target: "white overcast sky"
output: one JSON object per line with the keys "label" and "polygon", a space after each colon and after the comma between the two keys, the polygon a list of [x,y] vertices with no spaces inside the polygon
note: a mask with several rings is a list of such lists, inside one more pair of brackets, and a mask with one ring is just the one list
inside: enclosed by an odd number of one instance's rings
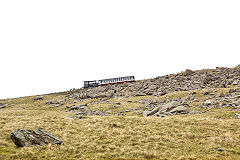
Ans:
{"label": "white overcast sky", "polygon": [[234,0],[112,0],[21,0],[0,0],[0,98],[10,98],[64,91],[74,88],[79,88],[83,86],[83,80],[91,80],[133,75],[139,80],[179,72],[190,69],[214,68],[218,66],[233,67],[240,64],[240,0]]}

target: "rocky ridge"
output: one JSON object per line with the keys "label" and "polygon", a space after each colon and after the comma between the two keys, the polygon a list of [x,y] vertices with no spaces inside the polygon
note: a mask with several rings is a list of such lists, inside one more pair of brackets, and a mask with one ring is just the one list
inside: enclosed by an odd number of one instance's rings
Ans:
{"label": "rocky ridge", "polygon": [[[193,114],[204,113],[206,110],[198,111],[188,109],[198,107],[205,109],[208,109],[222,107],[222,108],[231,107],[237,111],[240,110],[240,88],[238,84],[240,83],[240,65],[233,68],[218,67],[215,69],[210,69],[197,71],[193,71],[188,69],[184,72],[176,74],[171,74],[164,76],[138,81],[135,83],[126,83],[115,85],[111,85],[94,88],[71,90],[66,97],[69,99],[73,99],[82,101],[86,99],[100,99],[99,103],[106,103],[109,99],[119,97],[119,98],[126,97],[146,96],[159,97],[167,96],[171,93],[181,91],[187,91],[190,95],[173,99],[162,99],[164,98],[157,99],[141,100],[137,102],[144,105],[140,108],[132,108],[135,110],[124,110],[118,113],[113,114],[109,111],[104,110],[102,111],[97,111],[91,110],[86,106],[74,106],[68,111],[76,113],[80,120],[83,116],[101,115],[99,116],[121,115],[127,112],[131,112],[142,113],[143,117],[150,116],[154,116],[163,117],[171,115],[184,114]],[[220,89],[227,89],[227,92],[217,92],[218,87]],[[118,108],[122,105],[113,105],[108,108]],[[196,93],[200,90],[202,95]],[[205,97],[203,100],[201,96]],[[193,103],[195,105],[188,105]]]}
{"label": "rocky ridge", "polygon": [[161,96],[171,92],[180,91],[199,90],[209,88],[225,88],[229,85],[237,85],[240,81],[240,65],[233,68],[219,67],[215,69],[202,70],[198,71],[193,71],[188,69],[184,72],[176,74],[171,74],[150,79],[142,80],[135,83],[127,83],[115,85],[111,85],[103,86],[95,88],[90,88],[86,89],[82,88],[70,91],[68,95],[70,99],[77,99],[100,98],[105,98],[118,97],[125,96],[123,97],[142,96],[150,95],[155,96]]}

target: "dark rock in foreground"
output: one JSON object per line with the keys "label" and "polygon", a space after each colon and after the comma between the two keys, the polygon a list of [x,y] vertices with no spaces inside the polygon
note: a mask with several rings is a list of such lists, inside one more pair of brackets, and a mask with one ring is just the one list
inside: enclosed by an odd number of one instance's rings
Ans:
{"label": "dark rock in foreground", "polygon": [[62,144],[62,140],[59,138],[51,134],[45,130],[41,128],[40,128],[36,131],[23,129],[19,129],[15,130],[11,133],[11,138],[14,143],[19,147],[30,146],[41,146],[49,144]]}

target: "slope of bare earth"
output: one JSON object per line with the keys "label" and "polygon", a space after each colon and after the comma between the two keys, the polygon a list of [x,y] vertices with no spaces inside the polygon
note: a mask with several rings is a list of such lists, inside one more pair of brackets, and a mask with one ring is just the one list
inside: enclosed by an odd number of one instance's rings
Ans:
{"label": "slope of bare earth", "polygon": [[[188,70],[179,74],[169,75],[152,79],[139,81],[135,83],[129,84],[114,85],[89,89],[81,89],[60,93],[11,99],[0,100],[0,159],[228,159],[240,159],[240,80],[239,67],[233,68],[219,68],[212,70],[192,71]],[[11,131],[19,128],[35,130],[40,127],[43,128],[62,139],[64,143],[60,146],[52,145],[37,147],[29,147],[17,148],[10,138]],[[151,111],[155,108],[166,104],[175,101],[187,108],[187,112],[183,114],[169,115],[162,117],[153,116],[145,117],[142,116],[144,111]]]}

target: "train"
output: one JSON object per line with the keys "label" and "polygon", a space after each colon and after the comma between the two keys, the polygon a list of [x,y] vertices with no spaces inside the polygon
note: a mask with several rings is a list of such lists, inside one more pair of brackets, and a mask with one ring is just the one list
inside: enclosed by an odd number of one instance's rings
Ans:
{"label": "train", "polygon": [[135,77],[133,76],[126,76],[124,77],[111,78],[107,79],[96,80],[90,81],[84,81],[84,88],[90,88],[94,87],[103,86],[111,84],[120,84],[126,82],[136,82],[135,79]]}

